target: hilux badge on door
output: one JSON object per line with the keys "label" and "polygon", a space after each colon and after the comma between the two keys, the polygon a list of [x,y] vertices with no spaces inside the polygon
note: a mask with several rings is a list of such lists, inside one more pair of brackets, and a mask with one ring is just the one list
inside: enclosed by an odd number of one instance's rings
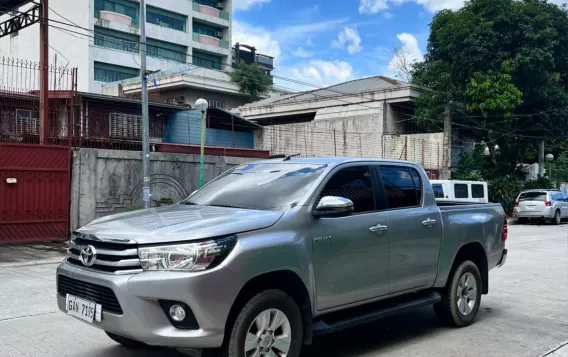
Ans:
{"label": "hilux badge on door", "polygon": [[326,242],[331,241],[331,236],[323,236],[321,237],[315,237],[314,240],[316,242]]}

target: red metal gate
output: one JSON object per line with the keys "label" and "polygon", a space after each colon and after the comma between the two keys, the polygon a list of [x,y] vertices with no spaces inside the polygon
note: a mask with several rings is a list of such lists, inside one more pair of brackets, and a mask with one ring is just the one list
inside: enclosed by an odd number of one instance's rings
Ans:
{"label": "red metal gate", "polygon": [[63,146],[5,143],[0,142],[0,244],[9,243],[32,242],[67,239],[69,228],[70,148]]}

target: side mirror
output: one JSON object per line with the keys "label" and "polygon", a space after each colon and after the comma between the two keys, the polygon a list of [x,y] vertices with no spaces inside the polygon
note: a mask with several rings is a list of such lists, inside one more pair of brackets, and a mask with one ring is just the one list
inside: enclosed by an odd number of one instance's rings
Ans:
{"label": "side mirror", "polygon": [[318,217],[333,217],[348,216],[354,212],[354,205],[352,201],[346,198],[334,196],[324,196],[319,202],[313,212],[313,216]]}

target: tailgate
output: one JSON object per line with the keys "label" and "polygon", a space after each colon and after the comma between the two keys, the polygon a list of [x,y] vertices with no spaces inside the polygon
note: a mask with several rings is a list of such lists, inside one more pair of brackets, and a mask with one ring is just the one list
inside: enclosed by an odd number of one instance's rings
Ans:
{"label": "tailgate", "polygon": [[518,209],[519,212],[543,212],[546,207],[545,202],[543,201],[535,201],[529,200],[531,201],[523,201],[519,202]]}

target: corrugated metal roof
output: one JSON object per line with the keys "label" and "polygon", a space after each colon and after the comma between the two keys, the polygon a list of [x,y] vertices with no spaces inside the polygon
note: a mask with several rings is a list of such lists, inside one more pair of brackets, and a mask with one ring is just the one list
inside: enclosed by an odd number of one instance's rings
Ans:
{"label": "corrugated metal roof", "polygon": [[235,109],[238,111],[241,109],[269,105],[275,105],[283,103],[288,103],[296,101],[316,100],[318,99],[344,95],[349,94],[361,93],[408,85],[407,83],[383,76],[376,76],[358,79],[315,90],[290,94],[282,96],[276,96],[247,104]]}

